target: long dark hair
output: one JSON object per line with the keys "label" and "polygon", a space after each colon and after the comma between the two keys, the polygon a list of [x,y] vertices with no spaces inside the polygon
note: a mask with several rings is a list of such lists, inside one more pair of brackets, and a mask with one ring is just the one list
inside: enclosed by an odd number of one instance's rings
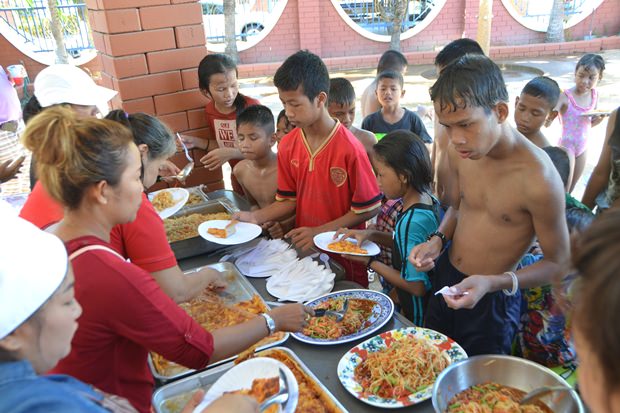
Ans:
{"label": "long dark hair", "polygon": [[428,151],[421,138],[412,132],[407,130],[396,130],[385,135],[378,143],[373,146],[374,153],[377,158],[387,164],[398,174],[406,177],[408,185],[420,193],[430,193],[432,178],[432,170],[430,158]]}
{"label": "long dark hair", "polygon": [[[238,72],[237,67],[232,58],[224,54],[209,54],[203,58],[198,67],[198,73],[199,87],[204,93],[209,94],[210,77],[215,74],[224,74],[229,71],[234,70],[238,77]],[[238,93],[233,103],[235,107],[236,116],[246,107],[246,103],[245,96],[239,92]]]}

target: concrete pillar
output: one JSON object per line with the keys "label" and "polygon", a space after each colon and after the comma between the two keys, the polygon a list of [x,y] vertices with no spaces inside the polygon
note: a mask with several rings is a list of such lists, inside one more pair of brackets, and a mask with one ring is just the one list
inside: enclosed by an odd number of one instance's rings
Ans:
{"label": "concrete pillar", "polygon": [[[127,113],[143,112],[155,115],[174,131],[205,138],[206,134],[204,108],[207,101],[198,89],[197,68],[200,61],[207,53],[201,5],[194,0],[86,0],[95,45],[102,61],[102,84],[120,92],[111,104],[115,108],[123,108]],[[206,170],[198,160],[205,152],[194,151],[195,170],[186,182],[188,186],[206,183],[214,190],[223,186],[221,169],[213,172]],[[173,160],[182,167],[187,161],[183,155],[177,154]]]}
{"label": "concrete pillar", "polygon": [[492,10],[493,0],[480,0],[479,6],[478,23],[477,35],[476,38],[483,50],[486,55],[489,55],[491,43],[492,21]]}

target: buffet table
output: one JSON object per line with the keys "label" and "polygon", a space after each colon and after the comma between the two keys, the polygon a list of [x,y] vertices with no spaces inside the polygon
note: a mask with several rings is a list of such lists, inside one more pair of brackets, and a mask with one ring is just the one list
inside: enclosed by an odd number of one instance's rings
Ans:
{"label": "buffet table", "polygon": [[[339,361],[346,352],[356,345],[370,338],[370,336],[359,340],[339,345],[321,346],[303,343],[291,337],[282,345],[294,351],[300,358],[339,401],[351,412],[375,412],[383,410],[359,401],[344,388],[338,379],[336,369]],[[228,249],[209,255],[203,255],[185,259],[178,262],[183,270],[187,270],[215,263],[224,255],[232,251]],[[412,326],[412,323],[400,314],[395,313],[391,320],[375,334],[378,334],[396,328]],[[276,301],[275,297],[271,296],[266,289],[266,278],[247,278],[265,301]],[[414,406],[397,410],[404,412],[429,413],[434,411],[430,399]],[[348,282],[336,282],[334,290],[351,288]]]}

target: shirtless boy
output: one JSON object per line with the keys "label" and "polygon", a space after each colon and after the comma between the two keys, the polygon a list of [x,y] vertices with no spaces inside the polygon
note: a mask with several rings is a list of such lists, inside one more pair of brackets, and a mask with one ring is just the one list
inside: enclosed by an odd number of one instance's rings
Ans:
{"label": "shirtless boy", "polygon": [[373,146],[377,141],[375,135],[369,131],[355,127],[353,124],[355,118],[356,104],[356,98],[354,89],[351,83],[346,78],[334,78],[330,80],[330,88],[328,98],[328,113],[334,118],[339,120],[345,127],[349,129],[358,140],[364,145],[366,152],[370,154]]}
{"label": "shirtless boy", "polygon": [[[509,124],[508,94],[499,67],[485,56],[467,55],[446,66],[431,90],[431,97],[439,122],[446,130],[450,143],[447,151],[454,193],[449,197],[453,202],[438,231],[426,242],[415,247],[408,258],[421,272],[434,268],[433,291],[449,285],[454,296],[431,296],[427,313],[426,326],[444,333],[462,345],[470,355],[483,354],[509,353],[518,322],[520,307],[519,289],[549,284],[568,257],[568,233],[564,216],[564,192],[562,183],[547,155],[528,140]],[[545,256],[542,260],[515,273],[514,268],[536,237]],[[451,246],[440,255],[446,239],[452,239]]]}
{"label": "shirtless boy", "polygon": [[[233,168],[233,173],[243,189],[245,195],[253,209],[263,208],[275,202],[275,196],[277,188],[277,156],[271,149],[276,141],[275,129],[273,115],[270,109],[262,105],[253,105],[243,110],[237,117],[237,145],[244,158]],[[294,216],[281,222],[277,221],[266,222],[263,226],[273,238],[281,238],[287,231],[291,229],[294,222]]]}
{"label": "shirtless boy", "polygon": [[541,129],[543,125],[548,127],[558,115],[558,111],[555,108],[560,97],[561,91],[557,83],[551,78],[544,76],[538,76],[527,83],[515,101],[515,112],[514,117],[517,129],[520,132],[537,146],[543,148],[551,145],[543,133]]}
{"label": "shirtless boy", "polygon": [[[438,199],[444,204],[449,204],[449,200],[445,199],[445,195],[450,192],[447,188],[449,181],[449,167],[447,163],[447,149],[449,144],[449,140],[446,132],[443,127],[439,124],[436,117],[434,117],[434,138],[431,153],[431,163],[433,167],[434,187],[434,192]],[[484,53],[479,44],[474,40],[467,38],[460,38],[451,42],[442,49],[437,55],[434,62],[436,71],[439,75],[445,67],[453,61],[467,54],[476,54],[483,55]],[[441,186],[437,183],[439,180],[443,183]]]}
{"label": "shirtless boy", "polygon": [[[364,148],[348,129],[329,116],[327,109],[327,100],[329,88],[329,74],[325,65],[319,57],[307,51],[300,51],[287,58],[276,72],[274,82],[288,118],[295,128],[281,140],[278,150],[278,188],[275,203],[259,210],[239,212],[234,215],[239,220],[260,223],[278,220],[296,211],[296,227],[285,235],[299,248],[305,251],[312,246],[314,235],[343,227],[354,228],[364,228],[365,222],[377,214],[382,198]],[[365,286],[369,285],[365,266],[345,259],[338,255],[331,256],[346,269],[348,278]]]}

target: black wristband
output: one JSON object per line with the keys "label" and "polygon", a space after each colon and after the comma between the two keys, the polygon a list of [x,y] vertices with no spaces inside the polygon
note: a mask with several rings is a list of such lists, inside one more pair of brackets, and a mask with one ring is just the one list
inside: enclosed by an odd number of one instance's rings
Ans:
{"label": "black wristband", "polygon": [[444,249],[447,243],[447,240],[445,236],[442,232],[438,231],[436,231],[432,233],[427,237],[427,241],[430,241],[431,238],[435,236],[439,237],[442,243],[442,250]]}
{"label": "black wristband", "polygon": [[375,271],[371,268],[371,264],[374,262],[379,260],[379,257],[377,256],[372,256],[369,260],[366,266],[366,270],[369,271]]}

